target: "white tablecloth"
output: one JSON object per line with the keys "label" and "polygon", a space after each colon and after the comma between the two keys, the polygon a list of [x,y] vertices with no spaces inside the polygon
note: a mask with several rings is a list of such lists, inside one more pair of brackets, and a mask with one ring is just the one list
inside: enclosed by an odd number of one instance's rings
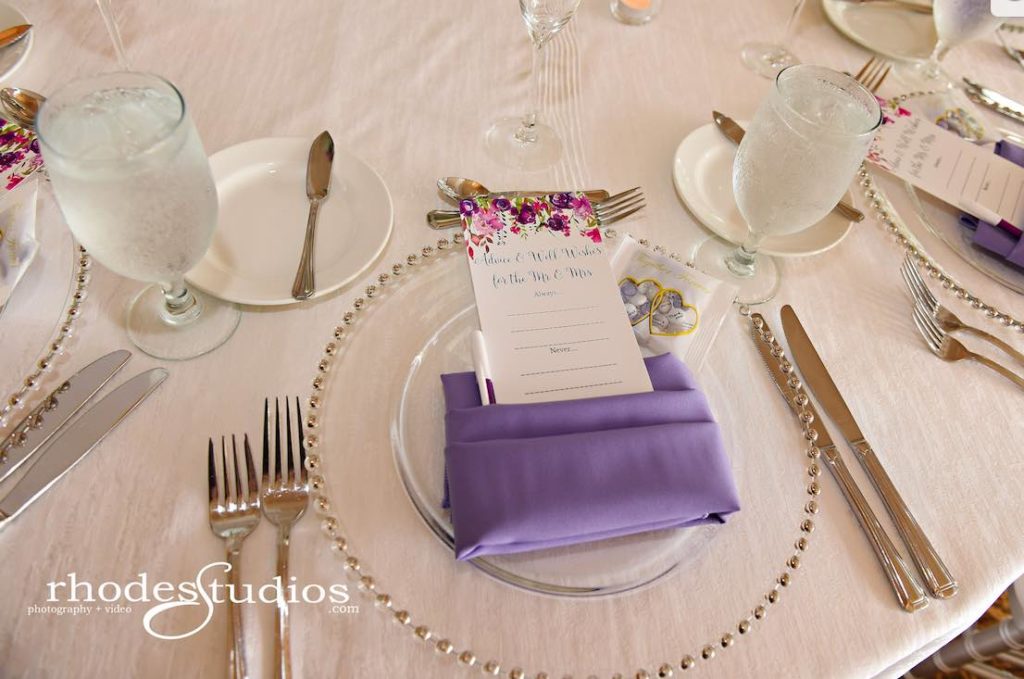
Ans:
{"label": "white tablecloth", "polygon": [[[790,2],[671,1],[648,27],[629,28],[613,20],[604,1],[588,0],[550,49],[544,113],[568,142],[568,155],[552,172],[525,177],[491,163],[482,152],[482,132],[496,116],[521,112],[529,97],[529,45],[514,1],[218,2],[115,2],[135,67],[160,72],[182,88],[209,153],[257,136],[312,136],[324,128],[381,172],[395,200],[395,232],[378,270],[437,237],[424,225],[423,212],[438,205],[433,179],[455,173],[498,185],[643,186],[650,200],[643,216],[623,227],[683,253],[706,235],[674,194],[670,172],[674,148],[689,131],[709,120],[712,108],[748,117],[770,86],[739,63],[739,45],[747,39],[773,37],[789,10]],[[878,224],[868,219],[828,254],[784,263],[785,287],[762,312],[777,325],[780,304],[794,304],[903,495],[961,583],[961,594],[913,615],[901,612],[833,481],[825,477],[822,510],[802,567],[763,623],[696,671],[709,676],[859,677],[897,674],[972,622],[1024,569],[1022,392],[978,365],[944,365],[928,353],[913,327],[898,272],[901,254]],[[205,438],[232,431],[256,433],[262,396],[307,392],[318,356],[355,292],[351,289],[316,303],[280,310],[248,310],[231,342],[204,358],[171,365],[169,381],[77,468],[0,534],[6,624],[0,629],[0,676],[219,676],[224,668],[224,608],[201,633],[178,641],[157,640],[143,630],[144,605],[122,615],[97,611],[86,617],[27,614],[29,605],[46,603],[47,583],[76,573],[79,580],[127,582],[146,572],[150,580],[183,581],[224,554],[206,526]],[[799,531],[804,481],[799,432],[758,362],[744,318],[730,315],[701,376],[724,428],[745,507],[687,567],[651,589],[594,602],[551,599],[512,590],[452,561],[414,513],[394,476],[362,481],[374,491],[364,501],[337,498],[350,541],[388,591],[424,621],[486,660],[578,677],[654,669],[735,628],[781,572]],[[451,658],[441,659],[358,598],[360,613],[332,615],[325,604],[294,607],[293,654],[297,677],[467,677]],[[110,45],[93,2],[20,1],[37,31],[31,56],[11,82],[46,93],[72,77],[113,67]],[[62,371],[128,342],[122,327],[123,306],[139,286],[96,267],[80,329]],[[828,26],[817,3],[809,3],[792,43],[806,60],[854,71],[867,55]],[[947,66],[1009,93],[1024,94],[1024,74],[990,41],[953,52]],[[293,537],[293,574],[302,582],[345,582],[312,517],[301,522]],[[247,606],[248,652],[259,676],[267,676],[272,655],[272,607]],[[1024,301],[981,278],[936,244],[936,256],[989,302],[1023,316]],[[245,545],[246,581],[267,583],[273,575],[273,532],[264,524]],[[8,335],[1,360],[4,389],[20,378],[36,349]],[[322,450],[329,476],[344,480],[344,454],[390,455],[390,451],[359,451],[359,441],[336,441]],[[137,352],[130,365],[135,372],[160,363]],[[956,300],[947,300],[963,317],[986,323]],[[345,406],[370,411],[376,406],[352,398]]]}

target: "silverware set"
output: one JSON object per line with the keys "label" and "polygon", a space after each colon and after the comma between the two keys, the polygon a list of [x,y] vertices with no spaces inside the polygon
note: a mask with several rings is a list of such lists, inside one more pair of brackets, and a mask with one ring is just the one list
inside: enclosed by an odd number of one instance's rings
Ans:
{"label": "silverware set", "polygon": [[168,374],[166,370],[157,368],[140,373],[122,384],[90,407],[84,408],[127,362],[131,355],[127,350],[118,350],[104,356],[83,368],[51,392],[20,421],[0,444],[0,483],[5,482],[17,469],[24,467],[28,469],[6,494],[0,495],[0,526],[20,513],[84,457],[112,430],[165,380]]}
{"label": "silverware set", "polygon": [[901,266],[901,275],[914,301],[913,320],[919,332],[931,351],[940,358],[949,362],[972,360],[993,370],[1024,389],[1024,378],[989,358],[969,350],[949,333],[962,331],[983,339],[1004,352],[1024,366],[1024,355],[1002,340],[984,331],[965,323],[951,311],[940,304],[923,280],[913,259],[908,255]]}
{"label": "silverware set", "polygon": [[[796,414],[803,407],[811,413],[818,437],[815,443],[863,529],[902,608],[911,613],[928,605],[925,590],[934,598],[945,599],[957,594],[958,585],[906,504],[850,410],[792,307],[784,306],[781,313],[783,329],[791,350],[793,368],[788,375],[778,365],[777,359],[765,342],[757,341],[758,348],[776,383]],[[795,381],[797,367],[806,384],[839,429],[856,456],[886,508],[913,562],[924,581],[924,589],[904,561],[851,475],[828,430],[818,416],[813,404],[797,391],[802,383]],[[752,315],[765,330],[768,325],[760,314]]]}
{"label": "silverware set", "polygon": [[[598,224],[602,226],[607,226],[632,215],[642,209],[646,204],[644,195],[641,187],[635,187],[613,195],[608,195],[608,191],[587,191],[588,196],[595,194],[608,196],[603,199],[592,203]],[[461,225],[461,217],[458,210],[432,210],[427,213],[427,222],[430,227],[436,229],[444,229],[457,227]],[[520,192],[515,191],[499,194],[510,197],[544,196],[556,191],[540,192]]]}
{"label": "silverware set", "polygon": [[[297,396],[293,408],[290,399],[284,399],[284,436],[283,441],[280,401],[275,398],[272,431],[269,399],[264,402],[261,481],[258,485],[248,435],[242,435],[242,456],[239,455],[236,436],[231,435],[229,455],[226,439],[221,437],[219,474],[213,438],[208,442],[209,516],[212,533],[226,542],[231,584],[236,591],[241,588],[240,559],[242,543],[256,528],[262,515],[277,528],[277,578],[282,589],[289,585],[289,555],[291,530],[304,514],[309,502],[309,486],[301,412]],[[244,625],[240,607],[228,596],[228,679],[243,679],[249,676],[244,649]],[[288,601],[282,590],[277,598],[275,644],[275,677],[286,679],[292,676],[290,660],[290,613]]]}

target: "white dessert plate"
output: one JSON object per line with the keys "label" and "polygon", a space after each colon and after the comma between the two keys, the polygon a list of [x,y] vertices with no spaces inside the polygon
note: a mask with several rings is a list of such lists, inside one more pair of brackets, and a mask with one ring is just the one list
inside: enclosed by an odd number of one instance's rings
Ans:
{"label": "white dessert plate", "polygon": [[[7,84],[8,79],[25,60],[31,48],[37,26],[30,31],[14,44],[4,48],[0,48],[0,83]],[[32,23],[19,9],[5,3],[0,3],[0,30],[15,26]]]}
{"label": "white dessert plate", "polygon": [[937,38],[931,14],[902,9],[893,3],[863,4],[841,0],[823,0],[822,7],[829,22],[842,34],[854,42],[882,56],[902,61],[927,59],[934,49]]}
{"label": "white dessert plate", "polygon": [[[698,220],[715,235],[727,241],[739,244],[745,239],[748,230],[736,204],[732,186],[732,167],[737,147],[720,132],[714,124],[710,123],[691,132],[677,148],[673,163],[673,180],[677,192],[684,203]],[[802,231],[787,235],[766,237],[759,251],[772,256],[806,256],[821,253],[835,246],[849,233],[853,223],[831,211],[824,219]],[[852,201],[848,191],[844,199]],[[739,122],[746,128],[747,122]]]}
{"label": "white dessert plate", "polygon": [[[209,158],[219,197],[218,225],[204,259],[186,275],[188,281],[216,297],[241,304],[270,306],[296,303],[290,293],[302,251],[309,205],[305,190],[307,159],[312,138],[265,138],[245,142],[218,152]],[[316,234],[314,261],[316,289],[313,299],[337,290],[362,274],[385,248],[393,226],[393,210],[390,194],[382,179],[371,167],[344,149],[336,146],[329,195],[321,206]]]}

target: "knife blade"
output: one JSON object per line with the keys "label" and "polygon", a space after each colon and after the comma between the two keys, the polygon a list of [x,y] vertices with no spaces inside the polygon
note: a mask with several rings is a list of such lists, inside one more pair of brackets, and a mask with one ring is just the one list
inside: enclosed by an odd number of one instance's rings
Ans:
{"label": "knife blade", "polygon": [[80,370],[50,393],[40,404],[27,414],[0,444],[0,483],[4,480],[47,443],[53,435],[97,393],[129,360],[131,353],[126,350],[116,350],[94,361]]}
{"label": "knife blade", "polygon": [[882,499],[931,595],[937,598],[949,598],[957,593],[958,585],[907,506],[864,435],[792,307],[786,304],[781,311],[783,329],[794,359],[804,379],[850,445]]}
{"label": "knife blade", "polygon": [[334,156],[334,142],[329,132],[325,130],[317,136],[310,148],[307,165],[306,191],[310,206],[302,253],[292,290],[292,296],[297,300],[307,299],[315,293],[315,281],[313,261],[313,253],[316,227],[320,205],[328,196]]}
{"label": "knife blade", "polygon": [[[928,601],[923,590],[900,555],[891,539],[880,523],[852,476],[812,403],[808,401],[803,407],[812,415],[817,439],[815,444],[819,449],[826,466],[835,479],[873,549],[901,607],[909,613],[927,606]],[[801,406],[797,402],[797,395],[788,385],[788,377],[782,370],[768,343],[760,339],[756,330],[752,329],[754,340],[762,359],[779,390],[795,415],[799,416]],[[765,329],[769,328],[760,313],[753,313],[750,318],[760,320]]]}
{"label": "knife blade", "polygon": [[164,368],[154,368],[132,378],[104,397],[70,425],[41,452],[36,461],[6,496],[0,499],[0,525],[16,516],[83,458],[141,402],[165,380],[168,374]]}
{"label": "knife blade", "polygon": [[[745,134],[745,130],[734,120],[728,116],[718,111],[713,111],[712,115],[714,122],[719,129],[725,136],[739,146]],[[864,214],[842,199],[832,210],[836,212],[845,218],[855,222],[861,222],[864,218]]]}
{"label": "knife blade", "polygon": [[16,42],[25,36],[33,27],[31,24],[21,24],[0,31],[0,48],[6,47]]}
{"label": "knife blade", "polygon": [[1000,93],[985,87],[964,77],[965,92],[971,100],[983,105],[1016,121],[1024,123],[1024,104],[1023,104]]}

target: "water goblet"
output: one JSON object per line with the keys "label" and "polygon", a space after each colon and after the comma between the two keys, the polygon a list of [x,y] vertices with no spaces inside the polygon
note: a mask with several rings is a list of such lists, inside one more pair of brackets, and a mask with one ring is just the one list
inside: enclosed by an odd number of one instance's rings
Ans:
{"label": "water goblet", "polygon": [[166,359],[188,359],[211,351],[229,338],[239,323],[239,309],[187,288],[183,275],[198,263],[209,246],[217,219],[217,196],[208,160],[179,90],[159,76],[121,71],[73,81],[51,94],[40,110],[36,124],[42,152],[58,203],[75,238],[105,267],[128,278],[155,283],[138,294],[129,306],[126,318],[127,333],[136,347],[153,356]]}
{"label": "water goblet", "polygon": [[532,89],[532,107],[524,117],[508,117],[500,119],[492,125],[485,135],[485,147],[490,156],[500,163],[522,170],[539,170],[553,165],[561,157],[562,143],[554,129],[539,121],[541,102],[540,79],[545,46],[571,19],[582,0],[519,0],[520,10],[533,44]]}
{"label": "water goblet", "polygon": [[948,88],[953,86],[953,81],[942,69],[941,62],[952,48],[995,31],[1004,20],[991,14],[990,0],[933,0],[933,17],[938,41],[928,60],[916,63],[913,68],[919,78],[931,86],[941,84]]}
{"label": "water goblet", "polygon": [[733,188],[739,210],[748,225],[748,236],[739,248],[714,238],[705,242],[694,255],[694,266],[739,285],[738,302],[753,304],[773,298],[781,279],[774,260],[756,253],[766,236],[796,233],[825,218],[846,191],[870,146],[883,115],[873,94],[848,75],[813,65],[797,65],[781,71],[771,92],[760,105],[738,149],[733,167]]}

